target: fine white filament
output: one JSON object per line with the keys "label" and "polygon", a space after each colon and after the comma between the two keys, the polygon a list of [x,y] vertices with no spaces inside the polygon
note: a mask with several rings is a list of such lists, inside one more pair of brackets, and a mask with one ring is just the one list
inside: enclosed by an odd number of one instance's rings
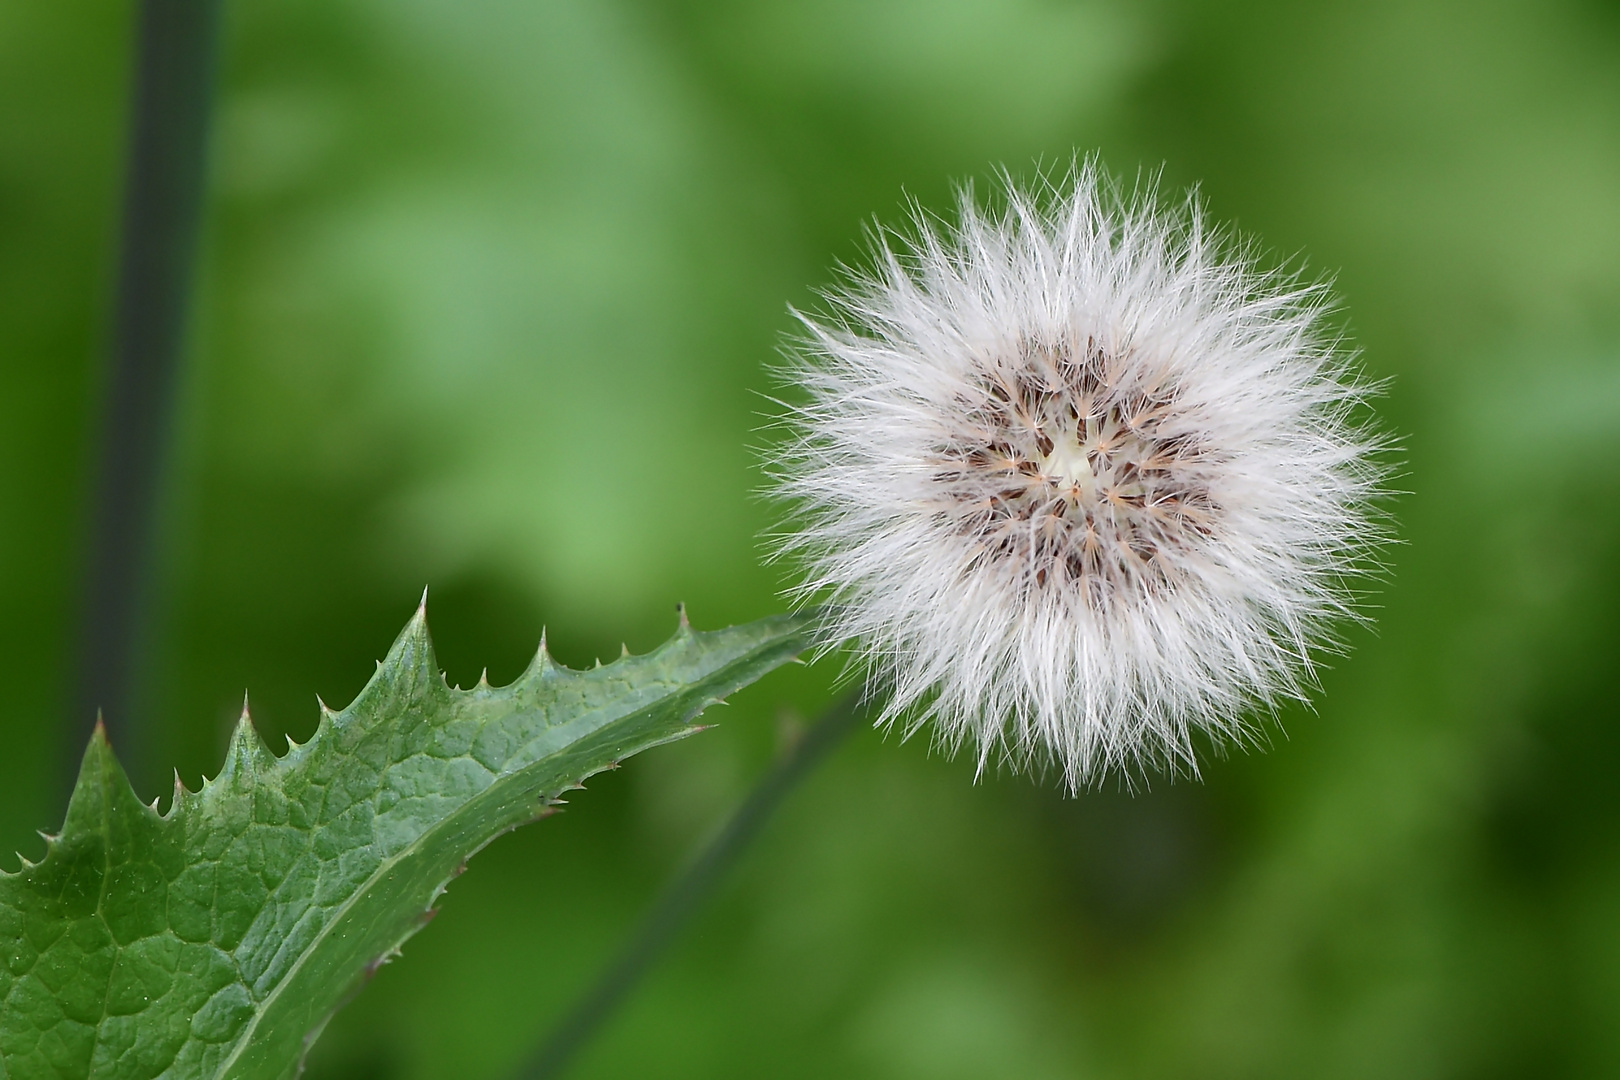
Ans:
{"label": "fine white filament", "polygon": [[1356,418],[1368,390],[1322,322],[1326,291],[1292,273],[1258,269],[1251,250],[1210,232],[1196,198],[1167,209],[1151,188],[1127,197],[1087,161],[1062,183],[1029,193],[1008,182],[1000,210],[985,211],[964,191],[954,226],[917,214],[909,237],[878,234],[873,265],[830,294],[830,317],[800,316],[808,333],[794,349],[790,374],[806,399],[792,408],[794,438],[774,472],[795,516],[778,547],[808,568],[796,600],[825,604],[827,643],[852,641],[871,675],[889,687],[883,719],[911,734],[931,720],[943,747],[975,746],[981,769],[995,753],[1019,765],[1058,764],[1071,791],[1115,770],[1197,771],[1193,737],[1201,730],[1217,744],[1253,736],[1252,712],[1304,695],[1314,679],[1312,649],[1332,645],[1331,623],[1353,613],[1352,580],[1382,536],[1370,502],[1378,493],[1380,439]]}

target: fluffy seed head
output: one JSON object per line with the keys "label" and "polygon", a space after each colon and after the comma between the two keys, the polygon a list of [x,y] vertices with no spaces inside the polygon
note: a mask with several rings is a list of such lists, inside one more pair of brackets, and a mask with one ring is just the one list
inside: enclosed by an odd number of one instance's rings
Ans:
{"label": "fluffy seed head", "polygon": [[902,719],[907,735],[931,720],[946,748],[974,745],[982,767],[998,751],[1017,764],[1057,762],[1071,791],[1116,767],[1196,770],[1194,732],[1240,741],[1253,730],[1245,716],[1309,688],[1313,648],[1331,644],[1330,623],[1354,613],[1348,584],[1382,536],[1369,501],[1378,494],[1380,439],[1354,418],[1368,389],[1321,323],[1325,291],[1291,273],[1258,269],[1251,250],[1210,232],[1195,198],[1168,209],[1151,188],[1126,197],[1089,162],[1034,195],[1008,181],[1000,210],[985,211],[964,191],[954,227],[917,214],[909,237],[879,233],[872,266],[829,294],[830,316],[808,317],[789,372],[807,399],[792,408],[793,439],[774,472],[796,512],[778,547],[808,568],[797,599],[827,603],[827,642],[853,641],[874,676],[890,688],[883,721]]}

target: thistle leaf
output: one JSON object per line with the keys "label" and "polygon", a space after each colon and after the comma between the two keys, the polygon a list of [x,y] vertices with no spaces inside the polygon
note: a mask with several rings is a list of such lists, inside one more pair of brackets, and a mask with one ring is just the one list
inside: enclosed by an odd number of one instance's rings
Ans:
{"label": "thistle leaf", "polygon": [[563,790],[643,749],[690,734],[703,708],[794,657],[806,645],[804,621],[786,615],[716,632],[694,633],[683,618],[675,636],[650,654],[579,672],[554,665],[543,648],[526,673],[510,687],[452,690],[440,673],[420,609],[360,695],[343,712],[324,711],[314,738],[277,759],[243,714],[219,775],[194,793],[178,785],[168,812],[140,803],[100,729],[89,743],[60,835],[48,838],[45,859],[0,877],[0,1078],[280,1080],[298,1075],[307,1048],[335,1010],[432,917],[436,900],[467,859],[499,834],[546,815]]}

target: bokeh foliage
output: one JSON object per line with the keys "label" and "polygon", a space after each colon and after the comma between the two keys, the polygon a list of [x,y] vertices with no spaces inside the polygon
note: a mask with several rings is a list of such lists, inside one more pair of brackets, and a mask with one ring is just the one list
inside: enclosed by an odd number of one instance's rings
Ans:
{"label": "bokeh foliage", "polygon": [[[581,1077],[1584,1076],[1620,1071],[1620,721],[1610,677],[1620,626],[1620,9],[1599,0],[1061,3],[1056,0],[326,0],[236,0],[229,23],[203,289],[170,482],[143,692],[151,762],[175,761],[189,782],[216,768],[245,686],[267,736],[309,734],[317,691],[336,705],[357,691],[425,582],[433,585],[435,638],[454,682],[516,677],[546,622],[557,653],[578,665],[665,637],[680,599],[704,627],[769,613],[788,570],[761,563],[757,538],[774,513],[754,497],[774,348],[836,261],[859,258],[863,222],[899,219],[907,196],[944,212],[951,181],[1056,163],[1096,146],[1116,173],[1164,165],[1167,186],[1199,183],[1216,216],[1336,274],[1348,333],[1389,389],[1382,412],[1404,439],[1400,534],[1372,630],[1327,672],[1318,710],[1287,714],[1272,752],[1210,761],[1204,782],[1062,800],[1052,785],[990,776],[872,734],[856,740],[797,796],[721,896],[585,1060]],[[0,709],[0,841],[37,856],[32,829],[59,820],[52,762],[65,705],[86,468],[115,233],[129,22],[116,7],[14,4],[0,19],[0,576],[12,689]],[[778,675],[739,697],[718,732],[642,759],[574,799],[571,812],[495,844],[451,890],[443,914],[332,1027],[311,1065],[316,1077],[501,1076],[578,989],[657,886],[770,757],[780,728],[826,701],[833,665]]]}

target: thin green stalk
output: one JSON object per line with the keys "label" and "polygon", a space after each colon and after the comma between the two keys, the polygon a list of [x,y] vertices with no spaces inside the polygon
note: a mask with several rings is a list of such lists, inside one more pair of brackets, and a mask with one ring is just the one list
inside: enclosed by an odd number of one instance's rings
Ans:
{"label": "thin green stalk", "polygon": [[142,601],[150,567],[154,511],[168,445],[204,201],[208,138],[214,95],[221,0],[140,0],[136,22],[136,50],[118,282],[104,400],[98,430],[98,466],[88,524],[77,677],[63,754],[63,795],[71,787],[83,747],[102,712],[109,735],[129,767],[139,775],[145,740],[133,714],[133,674],[143,631]]}
{"label": "thin green stalk", "polygon": [[543,1042],[514,1075],[521,1080],[553,1080],[563,1074],[572,1061],[645,976],[689,918],[759,832],[768,817],[800,781],[836,747],[866,713],[864,696],[853,692],[834,705],[781,756],[701,853],[673,880],[597,980],[552,1029]]}

